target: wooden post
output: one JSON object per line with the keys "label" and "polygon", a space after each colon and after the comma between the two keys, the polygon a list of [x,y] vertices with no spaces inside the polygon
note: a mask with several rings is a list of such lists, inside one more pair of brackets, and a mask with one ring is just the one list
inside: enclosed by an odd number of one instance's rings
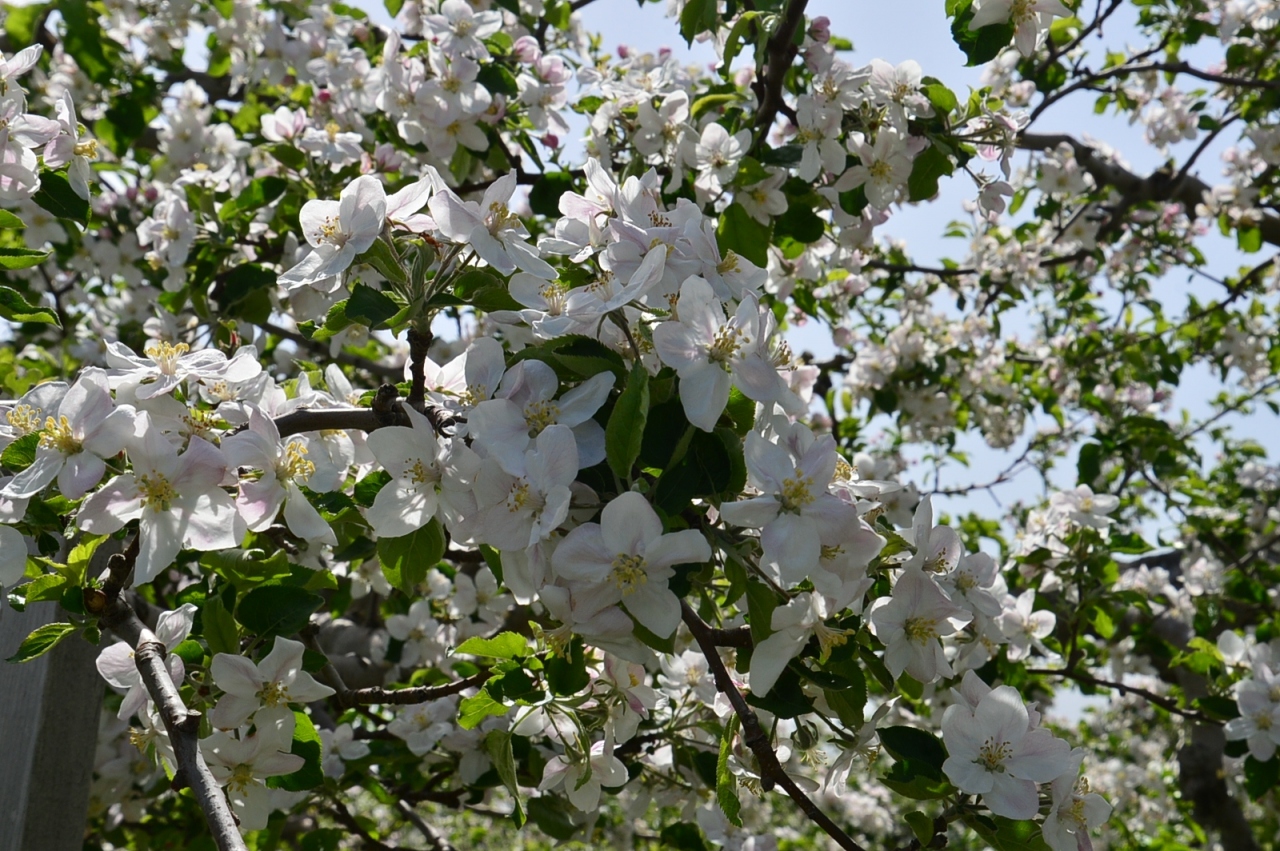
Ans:
{"label": "wooden post", "polygon": [[51,652],[31,662],[16,664],[1,661],[15,653],[20,643],[36,627],[60,619],[57,603],[35,603],[20,614],[6,607],[0,615],[0,851],[78,851],[82,848],[104,684],[94,665],[98,650],[78,636],[68,636]]}

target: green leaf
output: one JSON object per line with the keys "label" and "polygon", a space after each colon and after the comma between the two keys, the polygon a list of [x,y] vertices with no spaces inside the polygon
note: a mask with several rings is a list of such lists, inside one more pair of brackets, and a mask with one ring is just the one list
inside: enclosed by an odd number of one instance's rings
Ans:
{"label": "green leaf", "polygon": [[294,710],[295,728],[290,753],[304,758],[304,766],[297,771],[287,775],[268,779],[268,786],[293,791],[303,791],[319,787],[324,784],[322,744],[319,734],[309,716],[306,712]]}
{"label": "green leaf", "polygon": [[530,207],[535,214],[543,215],[549,217],[557,217],[559,213],[559,204],[561,196],[565,193],[573,190],[573,178],[569,172],[548,172],[540,176],[531,187],[529,194]]}
{"label": "green leaf", "polygon": [[737,784],[736,777],[730,769],[729,760],[740,723],[738,715],[732,714],[725,726],[721,739],[716,771],[716,790],[717,802],[729,822],[738,827],[742,827],[743,823],[740,815],[741,803],[737,793]]}
{"label": "green leaf", "polygon": [[93,82],[102,85],[109,83],[113,76],[113,66],[106,49],[113,43],[106,38],[98,22],[98,11],[86,0],[58,0],[55,7],[61,12],[65,28],[62,44],[65,50],[75,61],[80,70]]}
{"label": "green leaf", "polygon": [[723,259],[728,262],[729,251],[741,256],[758,266],[763,268],[768,265],[768,246],[770,242],[770,230],[760,224],[736,201],[722,213],[717,232],[717,240]]}
{"label": "green leaf", "polygon": [[565,841],[571,839],[579,830],[572,817],[565,801],[557,796],[545,795],[528,800],[528,816],[540,830],[555,839]]}
{"label": "green leaf", "polygon": [[41,437],[37,431],[22,437],[6,446],[0,454],[0,465],[12,472],[17,473],[26,469],[34,462]]}
{"label": "green leaf", "polygon": [[695,824],[684,822],[674,822],[663,827],[659,836],[660,842],[663,847],[672,848],[678,851],[707,851],[707,846],[699,829]]}
{"label": "green leaf", "polygon": [[306,626],[311,616],[323,603],[323,598],[300,587],[281,585],[262,585],[248,592],[237,606],[235,614],[238,622],[257,635],[290,635],[296,633]]}
{"label": "green leaf", "polygon": [[307,164],[306,154],[290,144],[284,143],[277,143],[266,148],[268,153],[283,165],[295,171],[301,171]]}
{"label": "green leaf", "polygon": [[230,307],[257,292],[270,292],[278,279],[275,272],[257,264],[242,264],[227,272],[223,278],[223,288],[219,302]]}
{"label": "green leaf", "polygon": [[224,203],[218,213],[219,220],[226,222],[240,214],[256,210],[274,201],[282,195],[288,185],[288,181],[281,177],[270,176],[251,180],[243,190]]}
{"label": "green leaf", "polygon": [[[384,239],[379,238],[374,240],[370,248],[356,258],[355,263],[364,263],[370,265],[388,280],[398,284],[404,285],[408,283],[408,278],[402,264],[395,256],[392,249]],[[400,306],[396,305],[395,309],[387,318],[400,311]],[[354,316],[350,303],[348,308],[348,314]],[[355,303],[354,294],[350,302]],[[379,292],[370,288],[370,292]]]}
{"label": "green leaf", "polygon": [[21,643],[16,653],[5,661],[12,663],[26,662],[39,657],[50,651],[62,640],[69,635],[78,631],[78,627],[70,623],[54,623],[41,626],[32,631]]}
{"label": "green leaf", "polygon": [[31,197],[34,202],[60,219],[67,219],[83,226],[87,224],[89,213],[89,202],[78,195],[71,186],[67,178],[60,174],[46,170],[40,175],[41,183],[40,189]]}
{"label": "green leaf", "polygon": [[459,705],[458,724],[464,729],[473,729],[487,717],[505,715],[511,708],[496,700],[492,696],[487,690],[481,689],[476,695],[462,699]]}
{"label": "green leaf", "polygon": [[938,192],[939,178],[951,174],[954,169],[950,159],[935,143],[917,156],[913,163],[912,171],[908,181],[908,193],[910,201],[923,201],[934,197]]}
{"label": "green leaf", "polygon": [[998,816],[988,817],[968,816],[963,819],[972,829],[996,851],[1049,851],[1049,847],[1043,838],[1039,825],[1029,821],[1016,821]]}
{"label": "green leaf", "polygon": [[61,599],[63,593],[68,586],[67,578],[61,574],[43,574],[25,586],[25,598],[27,603],[46,601],[56,601]]}
{"label": "green leaf", "polygon": [[498,775],[514,801],[514,810],[511,818],[518,829],[526,822],[512,749],[510,730],[492,730],[485,736],[485,748]]}
{"label": "green leaf", "polygon": [[905,820],[922,847],[928,847],[934,835],[933,820],[920,811],[911,811],[904,816]]}
{"label": "green leaf", "polygon": [[8,210],[0,209],[0,229],[23,229],[27,226],[18,216]]}
{"label": "green leaf", "polygon": [[417,586],[425,580],[430,569],[436,565],[443,556],[446,545],[443,529],[435,517],[429,523],[412,533],[400,537],[380,538],[377,543],[377,550],[383,573],[391,584],[408,596],[414,596]]}
{"label": "green leaf", "polygon": [[204,649],[200,643],[192,639],[186,639],[171,651],[173,655],[175,655],[182,659],[189,666],[197,666],[202,663],[205,655]]}
{"label": "green leaf", "polygon": [[974,31],[969,30],[969,25],[973,18],[972,0],[961,0],[956,4],[951,29],[953,40],[967,56],[967,66],[972,67],[989,62],[1013,42],[1015,26],[1011,23],[989,25]]}
{"label": "green leaf", "polygon": [[771,620],[773,612],[777,605],[777,597],[775,593],[769,586],[762,582],[750,579],[746,584],[746,592],[750,622],[750,627],[753,643],[757,646],[772,634]]}
{"label": "green leaf", "polygon": [[528,641],[525,637],[510,631],[500,633],[492,638],[487,638],[476,636],[466,640],[454,650],[454,654],[466,654],[501,659],[512,659],[523,658],[529,655],[529,648]]}
{"label": "green leaf", "polygon": [[61,327],[60,321],[55,311],[49,308],[30,304],[15,290],[6,286],[0,286],[0,317],[15,322],[34,322],[54,325]]}
{"label": "green leaf", "polygon": [[752,22],[761,14],[756,11],[747,11],[738,17],[726,38],[722,54],[722,61],[720,72],[723,79],[729,80],[731,73],[731,65],[743,46],[747,32]]}
{"label": "green leaf", "polygon": [[203,628],[203,635],[208,645],[211,654],[223,653],[238,654],[240,649],[238,629],[234,618],[219,595],[207,599],[201,609]]}
{"label": "green leaf", "polygon": [[882,745],[897,760],[904,761],[921,762],[934,768],[941,772],[942,766],[947,757],[947,753],[942,743],[932,734],[917,728],[906,726],[881,727],[877,732]]}
{"label": "green leaf", "polygon": [[74,585],[82,584],[91,559],[94,553],[101,544],[106,539],[106,535],[93,535],[85,533],[77,544],[70,551],[67,557],[67,566],[66,575],[70,583]]}
{"label": "green leaf", "polygon": [[1263,243],[1262,231],[1259,227],[1254,226],[1252,227],[1241,227],[1237,229],[1237,237],[1238,247],[1242,250],[1249,253],[1253,253],[1261,250]]}
{"label": "green leaf", "polygon": [[620,478],[629,479],[640,452],[649,405],[649,373],[643,363],[637,361],[634,365],[625,387],[610,416],[606,429],[606,455],[610,467]]}
{"label": "green leaf", "polygon": [[12,44],[19,46],[34,44],[37,40],[36,25],[43,21],[49,2],[26,5],[9,5],[6,11],[4,26],[5,31],[9,36]]}
{"label": "green leaf", "polygon": [[923,86],[923,92],[937,111],[944,114],[949,113],[956,109],[959,104],[955,94],[943,84],[935,82]]}
{"label": "green leaf", "polygon": [[556,653],[549,655],[544,663],[548,683],[553,693],[559,696],[572,696],[584,690],[590,683],[590,677],[586,668],[584,643],[580,637],[574,637],[567,649],[567,655]]}
{"label": "green leaf", "polygon": [[[846,726],[855,729],[861,727],[865,719],[864,715],[867,698],[867,690],[865,678],[855,664],[844,667],[841,672],[851,682],[847,687],[839,689],[823,689],[828,703]],[[852,672],[856,672],[856,682],[847,676]]]}
{"label": "green leaf", "polygon": [[387,295],[360,282],[354,288],[351,296],[346,303],[345,316],[351,321],[363,324],[372,329],[380,328],[388,320],[400,311],[400,306]]}
{"label": "green leaf", "polygon": [[680,16],[680,32],[690,46],[697,35],[703,32],[715,30],[717,25],[717,10],[718,0],[687,0]]}

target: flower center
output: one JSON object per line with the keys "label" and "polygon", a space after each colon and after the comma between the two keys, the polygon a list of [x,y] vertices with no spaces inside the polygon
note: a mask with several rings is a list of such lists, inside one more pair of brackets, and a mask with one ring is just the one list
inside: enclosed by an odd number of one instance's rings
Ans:
{"label": "flower center", "polygon": [[1253,719],[1254,723],[1258,730],[1265,731],[1269,731],[1273,726],[1272,719],[1270,713],[1265,710],[1256,714]]}
{"label": "flower center", "polygon": [[74,145],[73,152],[76,156],[81,156],[91,160],[98,158],[98,144],[97,140],[86,140],[88,141],[79,142]]}
{"label": "flower center", "polygon": [[554,402],[544,401],[530,403],[524,410],[524,416],[529,429],[529,437],[536,437],[546,428],[555,423],[560,411]]}
{"label": "flower center", "polygon": [[814,624],[814,635],[818,639],[821,652],[820,661],[825,661],[833,648],[844,645],[848,641],[849,632],[845,630],[833,629],[819,621]]}
{"label": "flower center", "polygon": [[812,490],[815,484],[814,479],[797,469],[794,476],[784,480],[779,494],[784,510],[795,512],[816,500],[816,496]]}
{"label": "flower center", "polygon": [[315,464],[306,458],[308,451],[307,447],[300,442],[295,441],[288,444],[279,469],[280,478],[306,482],[316,470]]}
{"label": "flower center", "polygon": [[341,130],[340,125],[334,121],[326,122],[324,129],[329,140],[332,143],[336,142],[336,137]]}
{"label": "flower center", "polygon": [[509,512],[514,513],[524,510],[536,512],[545,506],[545,499],[526,481],[522,479],[514,483],[507,499],[507,505]]}
{"label": "flower center", "polygon": [[728,325],[724,325],[716,332],[712,342],[708,349],[708,359],[713,363],[717,363],[727,370],[729,361],[737,355],[742,346],[751,343],[750,339],[746,335],[744,329]]}
{"label": "flower center", "polygon": [[6,419],[10,426],[24,434],[28,434],[39,430],[41,410],[25,404],[20,404],[6,413]]}
{"label": "flower center", "polygon": [[416,459],[412,465],[406,470],[406,476],[412,484],[422,484],[435,479],[432,474],[431,465],[427,464],[421,459]]}
{"label": "flower center", "polygon": [[156,473],[151,475],[145,474],[138,477],[137,481],[145,506],[150,508],[157,512],[170,510],[171,504],[178,494],[165,476]]}
{"label": "flower center", "polygon": [[998,742],[991,737],[980,747],[978,759],[974,761],[981,765],[989,771],[1004,773],[1004,768],[1002,763],[1013,755],[1013,747],[1008,742]]}
{"label": "flower center", "polygon": [[889,182],[892,178],[892,167],[886,160],[879,160],[870,164],[868,171],[874,181],[881,182]]}
{"label": "flower center", "polygon": [[56,421],[51,417],[47,417],[44,429],[39,442],[42,448],[54,449],[64,455],[73,455],[81,452],[82,444],[74,436],[68,419],[64,414]]}
{"label": "flower center", "polygon": [[[728,251],[720,263],[716,267],[718,273],[722,274],[726,274],[738,271],[740,266],[738,255],[732,251]],[[761,191],[755,196],[757,201],[763,203],[764,199],[763,197],[764,193]]]}
{"label": "flower center", "polygon": [[646,561],[643,556],[621,553],[615,557],[612,563],[611,576],[616,584],[622,591],[624,596],[628,596],[647,582]]}
{"label": "flower center", "polygon": [[155,362],[162,373],[169,375],[175,375],[178,362],[182,355],[190,351],[190,347],[185,343],[172,344],[164,341],[150,343],[145,349],[145,354]]}
{"label": "flower center", "polygon": [[227,783],[227,787],[234,791],[243,792],[249,787],[254,784],[254,779],[251,765],[246,764],[242,764],[235,767]]}
{"label": "flower center", "polygon": [[493,201],[489,207],[487,221],[489,231],[494,234],[501,230],[513,227],[518,223],[518,217],[511,213],[507,205],[503,202]]}
{"label": "flower center", "polygon": [[924,617],[914,617],[905,620],[903,626],[904,632],[910,641],[920,643],[939,638],[936,619]]}
{"label": "flower center", "polygon": [[289,695],[287,687],[275,682],[267,683],[259,692],[258,696],[264,705],[271,707],[289,703]]}

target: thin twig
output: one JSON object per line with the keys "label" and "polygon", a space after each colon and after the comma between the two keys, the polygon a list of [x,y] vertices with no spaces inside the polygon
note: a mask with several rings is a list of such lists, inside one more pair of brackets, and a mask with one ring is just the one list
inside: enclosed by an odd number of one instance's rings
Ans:
{"label": "thin twig", "polygon": [[1080,683],[1105,688],[1113,689],[1125,694],[1132,694],[1143,698],[1149,702],[1171,713],[1206,724],[1220,725],[1221,723],[1197,711],[1184,709],[1174,700],[1143,688],[1132,686],[1119,682],[1104,680],[1085,673],[1064,669],[1045,669],[1029,668],[1026,673],[1041,675],[1062,677]]}
{"label": "thin twig", "polygon": [[686,602],[682,601],[682,617],[706,659],[713,674],[717,689],[728,698],[741,722],[743,741],[756,757],[760,770],[762,787],[766,792],[779,785],[808,817],[832,838],[844,851],[866,851],[820,809],[783,769],[771,745],[769,736],[762,728],[758,718],[732,680],[718,652],[711,629]]}
{"label": "thin twig", "polygon": [[480,686],[489,678],[489,670],[484,670],[464,679],[438,686],[428,686],[399,689],[387,689],[375,687],[340,692],[341,701],[345,706],[368,705],[409,705],[438,699],[459,693],[469,688]]}

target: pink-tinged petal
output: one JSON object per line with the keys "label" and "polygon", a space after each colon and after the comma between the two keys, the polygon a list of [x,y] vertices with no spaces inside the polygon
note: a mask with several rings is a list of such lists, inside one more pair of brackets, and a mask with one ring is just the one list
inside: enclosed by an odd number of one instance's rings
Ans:
{"label": "pink-tinged petal", "polygon": [[248,697],[227,693],[220,698],[209,715],[211,725],[218,729],[235,729],[246,723],[253,714],[262,704],[256,696]]}
{"label": "pink-tinged petal", "polygon": [[798,582],[816,568],[821,555],[821,542],[814,524],[802,516],[783,512],[761,531],[761,544],[765,558],[771,563],[778,565],[785,582]]}
{"label": "pink-tinged petal", "polygon": [[215,655],[210,665],[210,672],[216,685],[225,692],[237,696],[256,699],[258,693],[267,681],[253,662],[244,656],[220,653]]}
{"label": "pink-tinged petal", "polygon": [[759,644],[752,653],[750,672],[750,684],[752,693],[758,696],[764,696],[769,692],[791,659],[800,653],[808,639],[807,635],[797,637],[789,632],[775,632]]}
{"label": "pink-tinged petal", "polygon": [[236,501],[237,509],[250,531],[259,532],[269,527],[277,515],[286,495],[286,491],[272,471],[257,481],[246,480],[241,483],[240,493]]}
{"label": "pink-tinged petal", "polygon": [[57,477],[59,491],[67,498],[73,500],[79,499],[100,482],[106,473],[106,464],[101,458],[88,452],[81,452],[67,458]]}
{"label": "pink-tinged petal", "polygon": [[336,545],[338,540],[332,529],[315,508],[310,503],[297,485],[290,482],[288,486],[288,497],[285,501],[284,508],[285,521],[291,531],[300,538],[308,541]]}
{"label": "pink-tinged petal", "polygon": [[712,555],[711,547],[699,531],[690,529],[662,535],[657,541],[649,544],[644,555],[649,568],[667,567],[682,564],[700,564],[709,560]]}
{"label": "pink-tinged petal", "polygon": [[98,656],[95,664],[101,676],[113,687],[123,689],[131,688],[139,682],[139,673],[137,668],[133,649],[126,642],[118,642],[105,648]]}
{"label": "pink-tinged petal", "polygon": [[556,422],[571,427],[589,420],[604,403],[615,383],[615,377],[612,372],[606,371],[592,377],[564,395],[558,402],[559,414]]}
{"label": "pink-tinged petal", "polygon": [[325,227],[331,228],[337,224],[340,206],[339,202],[331,200],[310,200],[303,205],[299,213],[299,222],[305,238],[312,247],[318,247],[326,242]]}
{"label": "pink-tinged petal", "polygon": [[15,475],[4,488],[5,495],[14,498],[28,498],[36,495],[57,478],[63,467],[67,456],[55,449],[42,447],[37,450],[35,461],[24,470]]}
{"label": "pink-tinged petal", "polygon": [[140,516],[143,509],[141,496],[133,474],[127,473],[112,480],[104,487],[86,499],[77,515],[76,522],[81,529],[92,534],[111,534],[123,527],[126,523]]}
{"label": "pink-tinged petal", "polygon": [[191,437],[187,449],[180,457],[179,469],[174,478],[181,481],[181,489],[185,491],[190,490],[202,491],[218,487],[226,477],[228,466],[225,458],[219,449],[204,439],[197,437]]}
{"label": "pink-tinged petal", "polygon": [[258,664],[258,671],[264,681],[285,684],[291,683],[302,669],[302,661],[305,648],[302,643],[278,636],[274,642],[272,649]]}
{"label": "pink-tinged petal", "polygon": [[192,628],[197,607],[193,604],[182,604],[178,609],[161,613],[157,619],[156,635],[168,650],[171,650],[187,638]]}
{"label": "pink-tinged petal", "polygon": [[1020,821],[1032,819],[1039,812],[1039,800],[1035,784],[1030,781],[1011,777],[1005,774],[990,773],[993,785],[991,791],[983,794],[983,800],[993,814]]}
{"label": "pink-tinged petal", "polygon": [[707,362],[688,368],[679,374],[679,393],[683,409],[689,422],[703,431],[712,431],[728,403],[732,382],[731,376],[716,364]]}
{"label": "pink-tinged petal", "polygon": [[828,493],[820,493],[814,502],[802,509],[803,516],[813,522],[819,536],[824,544],[831,544],[849,535],[851,529],[858,529],[860,524],[856,508],[843,500]]}
{"label": "pink-tinged petal", "polygon": [[572,529],[555,550],[552,559],[552,567],[558,575],[571,581],[599,581],[606,577],[618,552],[605,544],[599,524],[589,523]]}
{"label": "pink-tinged petal", "polygon": [[24,575],[28,550],[25,538],[18,530],[6,525],[0,525],[0,587],[9,588],[18,583]]}
{"label": "pink-tinged petal", "polygon": [[773,366],[758,354],[752,354],[744,358],[734,360],[732,364],[734,383],[747,397],[755,401],[764,402],[777,401],[785,392],[786,386],[781,377]]}
{"label": "pink-tinged petal", "polygon": [[438,506],[438,498],[434,488],[424,489],[405,480],[399,479],[389,483],[378,492],[374,504],[366,511],[366,518],[379,537],[398,537],[412,533],[428,523],[436,513]]}
{"label": "pink-tinged petal", "polygon": [[606,548],[612,550],[612,557],[621,554],[637,554],[643,552],[644,546],[662,536],[662,523],[646,499],[638,493],[629,490],[611,501],[603,510],[601,518],[602,540]]}
{"label": "pink-tinged petal", "polygon": [[1013,756],[1006,760],[1005,765],[1009,774],[1035,782],[1048,782],[1061,775],[1070,768],[1071,760],[1070,746],[1064,740],[1056,738],[1047,729],[1037,728],[1028,732],[1015,749]]}
{"label": "pink-tinged petal", "polygon": [[706,344],[694,330],[680,322],[668,321],[659,324],[653,328],[653,341],[655,350],[663,363],[679,371],[688,369],[696,364],[707,363]]}
{"label": "pink-tinged petal", "polygon": [[779,501],[771,495],[762,495],[730,503],[723,503],[720,508],[720,515],[723,520],[731,525],[749,528],[763,528],[777,517],[781,508]]}
{"label": "pink-tinged petal", "polygon": [[220,550],[237,546],[248,531],[237,511],[235,503],[229,495],[219,489],[199,494],[190,507],[179,514],[183,546],[202,551]]}
{"label": "pink-tinged petal", "polygon": [[656,583],[652,580],[636,587],[630,595],[624,596],[622,601],[628,612],[643,626],[655,635],[664,638],[673,635],[681,620],[681,607],[678,599],[668,588],[666,582]]}
{"label": "pink-tinged petal", "polygon": [[753,430],[748,433],[745,443],[745,458],[752,483],[767,493],[776,493],[780,491],[785,480],[794,476],[795,466],[789,453],[782,447],[769,441]]}
{"label": "pink-tinged petal", "polygon": [[103,458],[111,457],[124,450],[134,436],[136,411],[132,406],[121,406],[111,412],[89,432],[87,428],[82,445],[85,450]]}

